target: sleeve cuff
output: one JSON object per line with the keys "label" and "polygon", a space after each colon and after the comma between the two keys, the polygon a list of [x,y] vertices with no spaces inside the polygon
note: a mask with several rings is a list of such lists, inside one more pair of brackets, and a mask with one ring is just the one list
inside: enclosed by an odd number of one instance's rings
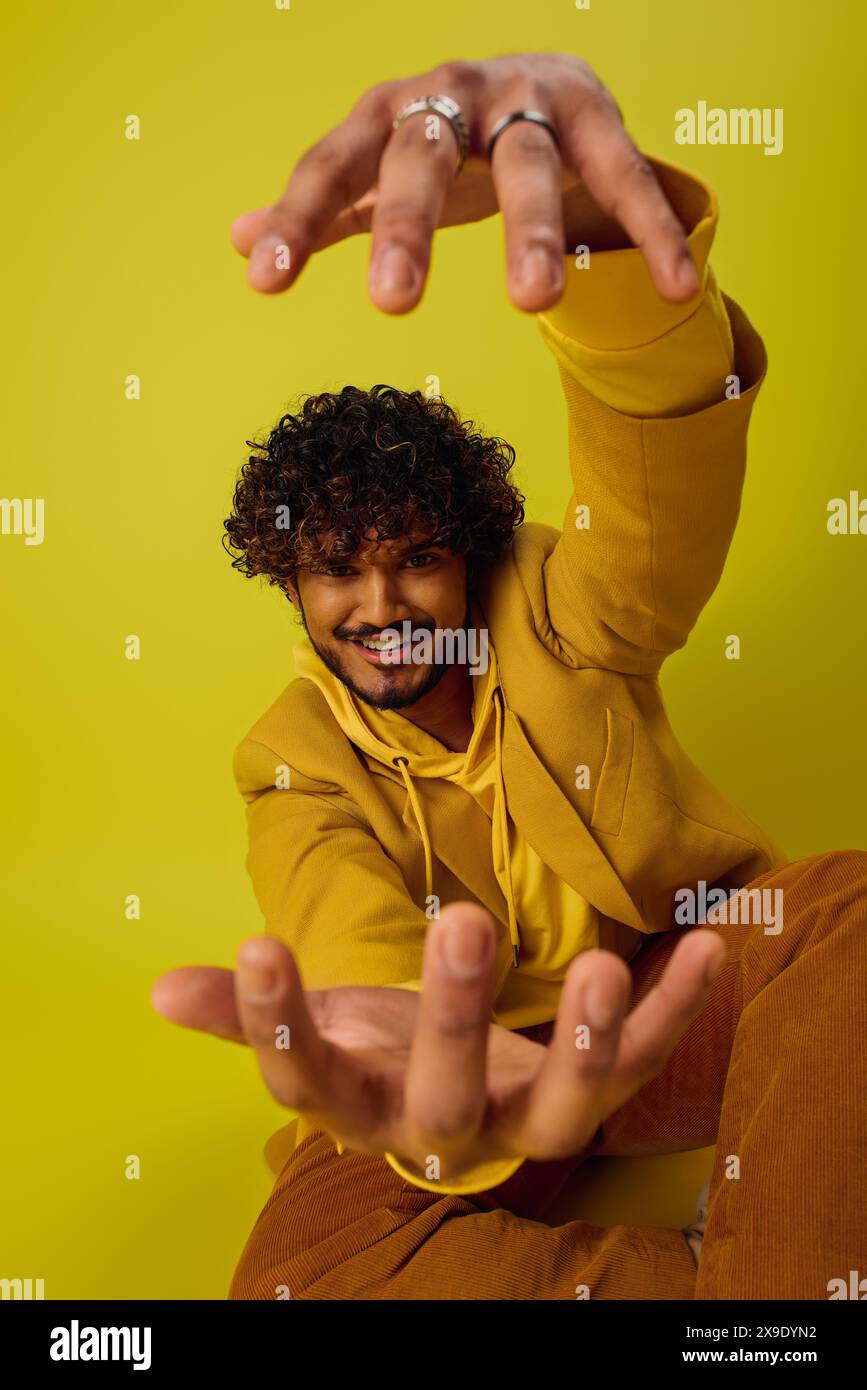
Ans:
{"label": "sleeve cuff", "polygon": [[620,350],[642,346],[671,331],[694,313],[705,292],[708,258],[718,219],[718,204],[714,191],[695,174],[657,158],[646,156],[668,199],[688,233],[687,240],[699,278],[699,290],[692,300],[675,304],[663,299],[654,285],[641,250],[636,248],[590,252],[588,270],[577,269],[572,251],[567,255],[565,291],[556,305],[536,316],[541,328],[550,327],[556,334],[599,351]]}
{"label": "sleeve cuff", "polygon": [[498,1186],[512,1176],[526,1160],[520,1157],[481,1164],[469,1169],[460,1177],[453,1178],[447,1182],[431,1180],[414,1172],[393,1154],[385,1153],[385,1158],[394,1171],[412,1185],[432,1193],[462,1195],[485,1191]]}

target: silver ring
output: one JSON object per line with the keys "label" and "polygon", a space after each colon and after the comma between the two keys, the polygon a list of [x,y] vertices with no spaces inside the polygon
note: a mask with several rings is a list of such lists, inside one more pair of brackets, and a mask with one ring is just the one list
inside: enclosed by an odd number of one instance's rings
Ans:
{"label": "silver ring", "polygon": [[560,151],[560,145],[556,130],[550,121],[541,112],[530,109],[521,109],[508,114],[496,123],[489,139],[485,158],[490,162],[496,141],[508,126],[518,121],[524,120],[533,122],[545,128],[550,135],[558,152]]}
{"label": "silver ring", "polygon": [[459,174],[464,165],[469,147],[469,135],[460,107],[454,100],[444,95],[436,95],[411,100],[402,107],[393,121],[393,127],[396,131],[410,115],[420,112],[434,111],[448,121],[455,135],[458,145],[458,162],[454,176]]}

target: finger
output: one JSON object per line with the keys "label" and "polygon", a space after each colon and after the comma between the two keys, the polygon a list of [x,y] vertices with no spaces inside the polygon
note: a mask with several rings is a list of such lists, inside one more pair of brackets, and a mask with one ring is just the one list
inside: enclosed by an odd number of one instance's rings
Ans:
{"label": "finger", "polygon": [[246,1043],[236,1006],[233,971],[214,967],[183,967],[163,973],[151,989],[151,1003],[158,1013],[171,1022],[240,1043]]}
{"label": "finger", "polygon": [[698,279],[683,226],[665,196],[648,161],[642,156],[625,130],[612,101],[602,93],[591,93],[585,96],[562,129],[563,156],[581,175],[598,205],[617,220],[643,254],[656,287],[665,298],[677,302],[692,298],[698,290]]}
{"label": "finger", "polygon": [[249,939],[243,944],[238,955],[235,983],[238,1013],[244,1034],[256,1055],[263,1078],[272,1094],[285,1106],[317,1112],[328,1108],[330,1076],[338,1050],[320,1036],[305,1003],[303,986],[293,957],[283,943],[272,937],[262,936]]}
{"label": "finger", "polygon": [[375,88],[366,93],[342,123],[329,132],[305,153],[294,169],[283,195],[270,209],[251,248],[247,279],[254,288],[267,293],[281,292],[295,282],[319,238],[339,212],[350,206],[375,183],[380,158],[392,132],[385,88]]}
{"label": "finger", "polygon": [[[316,1028],[293,957],[283,943],[265,935],[245,942],[239,955],[236,982],[239,1016],[268,1088],[278,1101],[303,1113],[305,1119],[353,1147],[376,1152],[391,1151],[392,1125],[398,1107],[391,1102],[394,1089],[377,1056],[371,1064],[327,1040]],[[355,991],[310,991],[311,1007],[325,1029],[335,996]]]}
{"label": "finger", "polygon": [[606,1089],[618,1054],[622,1022],[631,994],[631,975],[624,961],[609,951],[591,950],[582,953],[571,963],[564,982],[554,1032],[539,1072],[519,1111],[510,1117],[508,1140],[515,1150],[530,1157],[557,1158],[576,1153],[593,1135],[604,1117]]}
{"label": "finger", "polygon": [[448,188],[454,176],[457,159],[457,143],[448,121],[434,113],[429,118],[422,112],[408,117],[390,139],[381,159],[378,178],[379,189],[372,219],[372,242],[368,286],[371,299],[380,308],[389,313],[406,313],[421,299],[430,262],[431,244]]}
{"label": "finger", "polygon": [[629,1094],[660,1071],[680,1038],[703,1007],[712,984],[727,955],[725,944],[713,931],[695,928],[687,932],[678,943],[659,981],[635,1007],[624,1022],[617,1068],[617,1085],[627,1084]]}
{"label": "finger", "polygon": [[[352,236],[370,231],[375,195],[375,191],[369,191],[364,197],[340,212],[318,237],[312,249],[314,252]],[[253,247],[261,234],[273,205],[267,205],[241,215],[231,224],[230,239],[235,250],[244,257],[249,257]]]}
{"label": "finger", "polygon": [[235,250],[244,257],[249,257],[252,249],[265,224],[272,205],[268,204],[245,213],[234,220],[230,229],[230,240]]}
{"label": "finger", "polygon": [[404,1118],[409,1145],[444,1149],[476,1133],[486,1110],[486,1067],[490,1016],[496,984],[495,929],[490,914],[474,903],[451,903],[429,930],[424,959],[421,997],[404,1090]]}
{"label": "finger", "polygon": [[371,190],[355,203],[340,212],[337,216],[320,234],[313,247],[313,251],[317,252],[329,246],[352,236],[370,232],[372,223],[373,210],[376,202],[376,190]]}
{"label": "finger", "polygon": [[507,128],[497,139],[492,157],[492,175],[504,221],[508,288],[510,297],[517,307],[529,312],[538,312],[556,303],[563,291],[565,244],[562,204],[563,186],[563,169],[559,153],[549,133],[535,122],[519,121]]}

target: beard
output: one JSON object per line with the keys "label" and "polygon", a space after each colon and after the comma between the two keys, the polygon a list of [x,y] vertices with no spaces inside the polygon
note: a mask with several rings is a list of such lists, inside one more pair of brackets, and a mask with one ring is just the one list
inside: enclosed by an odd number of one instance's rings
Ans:
{"label": "beard", "polygon": [[[359,685],[347,670],[337,654],[321,647],[311,635],[299,596],[299,613],[305,632],[315,651],[329,671],[358,699],[372,708],[382,710],[397,710],[413,705],[432,690],[452,668],[452,663],[435,662],[430,665],[425,679],[420,686],[409,691],[402,690],[397,682],[384,681],[381,690],[375,694]],[[471,620],[469,606],[464,619],[464,627],[468,626]],[[391,668],[395,672],[406,669],[404,665],[397,665]],[[374,672],[376,668],[372,666],[370,671]]]}

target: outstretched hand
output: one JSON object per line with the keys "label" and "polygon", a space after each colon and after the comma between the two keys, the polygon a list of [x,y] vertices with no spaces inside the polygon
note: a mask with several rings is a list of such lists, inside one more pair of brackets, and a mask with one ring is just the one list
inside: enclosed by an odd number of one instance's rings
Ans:
{"label": "outstretched hand", "polygon": [[190,966],[161,975],[151,994],[155,1009],[171,1021],[252,1046],[270,1093],[351,1149],[396,1155],[418,1170],[437,1154],[442,1180],[480,1164],[518,1157],[548,1160],[579,1154],[604,1120],[661,1070],[680,1037],[704,1005],[711,980],[726,954],[719,936],[708,930],[690,930],[678,943],[657,985],[628,1013],[632,977],[623,959],[602,949],[584,952],[573,959],[565,978],[554,1033],[548,1048],[489,1022],[496,984],[495,927],[491,915],[473,903],[452,903],[430,927],[426,943],[421,992],[377,987],[345,987],[305,991],[293,955],[281,941],[269,936],[252,937],[241,948],[236,971]]}
{"label": "outstretched hand", "polygon": [[[648,163],[627,134],[617,102],[585,61],[568,53],[528,53],[475,62],[450,62],[416,76],[379,83],[364,93],[346,117],[303,154],[278,202],[242,215],[232,224],[232,244],[249,261],[248,280],[257,291],[276,294],[292,286],[312,254],[359,232],[372,232],[369,295],[376,306],[394,315],[407,312],[419,302],[428,275],[434,229],[503,214],[509,295],[516,307],[536,313],[556,303],[564,288],[564,191],[581,184],[586,206],[618,225],[643,254],[660,295],[675,302],[692,299],[699,286],[683,228]],[[456,179],[457,142],[447,120],[440,116],[433,140],[424,113],[409,116],[395,132],[392,120],[407,100],[442,93],[459,102],[469,133],[469,157]],[[500,117],[524,108],[540,111],[557,131],[560,153],[544,127],[521,120],[498,136],[490,166],[486,158],[487,142]]]}

